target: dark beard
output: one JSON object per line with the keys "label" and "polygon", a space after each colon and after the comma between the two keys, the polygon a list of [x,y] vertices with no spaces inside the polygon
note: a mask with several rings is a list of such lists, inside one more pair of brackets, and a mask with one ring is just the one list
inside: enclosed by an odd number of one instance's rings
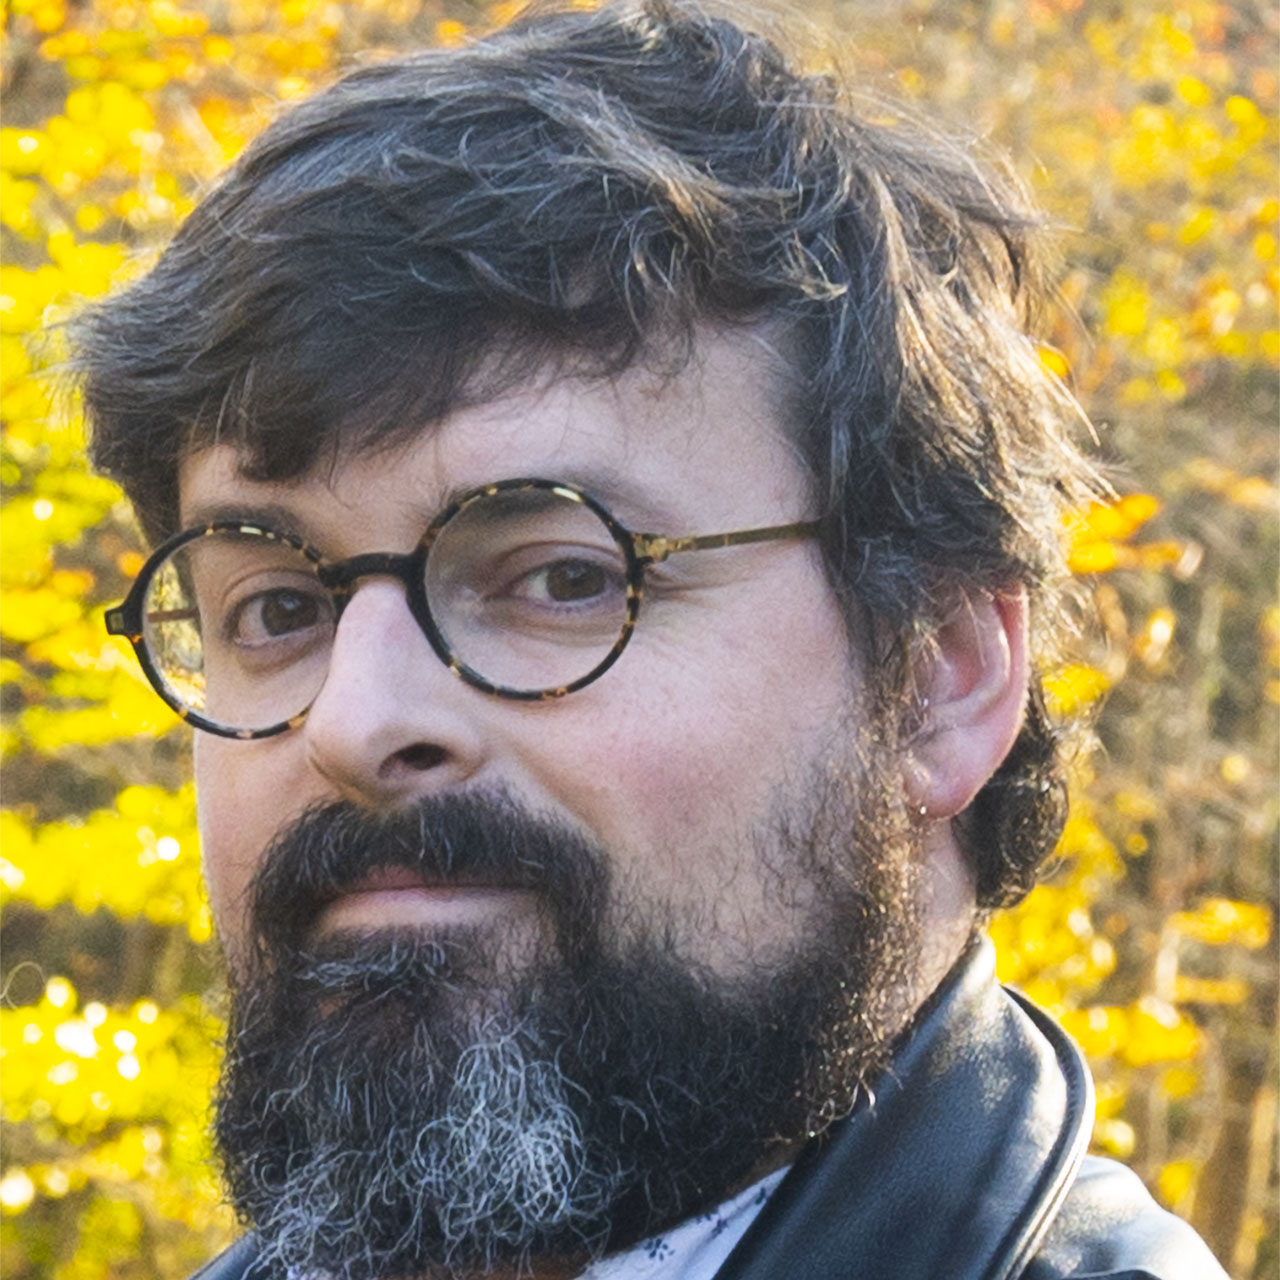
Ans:
{"label": "dark beard", "polygon": [[[571,831],[493,795],[445,795],[385,819],[337,803],[305,814],[269,851],[253,889],[256,942],[234,981],[228,1048],[216,1111],[216,1134],[233,1203],[259,1234],[264,1272],[358,1280],[411,1276],[455,1276],[544,1257],[583,1260],[636,1241],[722,1198],[771,1157],[849,1112],[901,1021],[917,936],[908,858],[884,826],[825,801],[805,819],[803,837],[775,832],[766,875],[805,877],[817,906],[791,950],[729,980],[683,956],[674,920],[651,918],[610,896],[606,856]],[[532,961],[503,967],[497,929],[339,935],[312,946],[307,937],[324,903],[372,871],[387,866],[509,887],[536,888],[546,909],[545,936]],[[847,852],[853,818],[878,857]]]}

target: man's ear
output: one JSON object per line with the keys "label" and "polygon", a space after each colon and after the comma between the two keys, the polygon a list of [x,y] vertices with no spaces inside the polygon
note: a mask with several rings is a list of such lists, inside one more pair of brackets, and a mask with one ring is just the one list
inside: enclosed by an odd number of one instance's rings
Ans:
{"label": "man's ear", "polygon": [[920,657],[914,672],[920,722],[906,747],[905,778],[909,803],[926,819],[943,820],[962,812],[991,777],[1011,749],[1021,727],[1028,690],[1029,666],[1026,595],[1020,587],[994,594],[966,595],[936,633],[931,650]]}

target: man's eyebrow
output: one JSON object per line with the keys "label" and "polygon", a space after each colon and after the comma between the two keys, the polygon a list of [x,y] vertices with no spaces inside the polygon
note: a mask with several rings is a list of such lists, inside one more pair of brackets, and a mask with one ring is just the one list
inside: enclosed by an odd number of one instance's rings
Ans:
{"label": "man's eyebrow", "polygon": [[[678,518],[649,490],[631,481],[626,475],[610,467],[568,467],[551,472],[496,475],[481,481],[457,485],[438,498],[433,494],[423,502],[420,514],[423,533],[437,514],[456,500],[484,485],[510,479],[537,478],[575,485],[600,502],[625,525],[638,532],[680,534],[700,531],[683,528],[689,517]],[[273,530],[290,533],[323,551],[324,531],[295,507],[267,500],[227,499],[193,503],[184,513],[183,528],[195,528],[221,521],[270,526]]]}
{"label": "man's eyebrow", "polygon": [[309,543],[317,536],[317,531],[309,526],[307,520],[292,507],[269,501],[242,501],[226,500],[206,503],[196,503],[185,513],[183,528],[196,528],[217,523],[229,522],[257,526],[268,526],[274,531],[292,534]]}
{"label": "man's eyebrow", "polygon": [[[689,531],[673,525],[688,523],[688,516],[680,517],[649,488],[636,483],[624,473],[609,466],[567,466],[552,471],[515,473],[494,476],[474,484],[461,484],[450,489],[440,506],[440,510],[487,483],[498,483],[510,479],[538,479],[567,484],[581,490],[600,503],[623,524],[637,532],[685,533]],[[428,521],[436,515],[434,510],[427,517]]]}

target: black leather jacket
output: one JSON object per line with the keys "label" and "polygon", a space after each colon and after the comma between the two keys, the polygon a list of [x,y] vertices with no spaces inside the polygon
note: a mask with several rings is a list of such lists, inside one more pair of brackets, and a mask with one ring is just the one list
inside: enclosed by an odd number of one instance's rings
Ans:
{"label": "black leather jacket", "polygon": [[[1137,1280],[1228,1280],[1192,1228],[1156,1206],[1136,1176],[1119,1164],[1085,1155],[1093,1117],[1092,1084],[1077,1048],[1046,1014],[995,983],[993,947],[986,941],[970,949],[930,1001],[867,1105],[802,1154],[725,1263],[715,1280]],[[192,1280],[253,1280],[253,1245],[246,1239],[199,1272]]]}

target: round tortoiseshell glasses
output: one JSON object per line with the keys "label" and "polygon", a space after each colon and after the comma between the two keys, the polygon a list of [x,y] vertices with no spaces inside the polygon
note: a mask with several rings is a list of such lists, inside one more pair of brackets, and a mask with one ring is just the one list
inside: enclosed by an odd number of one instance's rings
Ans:
{"label": "round tortoiseshell glasses", "polygon": [[163,543],[146,561],[124,602],[106,613],[107,630],[130,640],[155,691],[185,720],[211,733],[245,740],[275,735],[299,724],[324,684],[337,623],[360,580],[387,575],[403,582],[409,609],[441,662],[468,684],[499,697],[528,700],[559,698],[596,680],[618,659],[636,626],[647,567],[673,554],[813,535],[816,523],[802,522],[718,534],[678,537],[632,532],[591,496],[571,484],[545,479],[518,479],[489,484],[466,493],[437,515],[410,554],[370,553],[331,563],[294,534],[252,523],[226,519],[186,530]]}

